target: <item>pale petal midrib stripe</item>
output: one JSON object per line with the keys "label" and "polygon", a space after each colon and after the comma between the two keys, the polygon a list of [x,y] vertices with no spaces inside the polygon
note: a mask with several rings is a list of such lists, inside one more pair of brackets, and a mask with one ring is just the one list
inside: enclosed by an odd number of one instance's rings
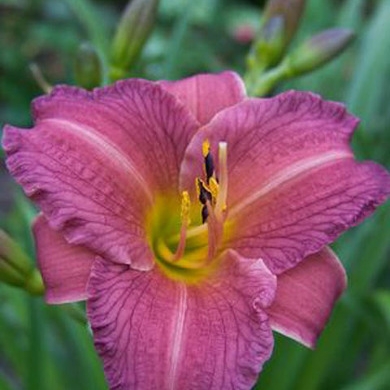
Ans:
{"label": "pale petal midrib stripe", "polygon": [[270,192],[277,187],[286,182],[311,169],[316,168],[331,162],[335,162],[338,160],[348,158],[353,158],[353,154],[348,151],[330,151],[317,156],[301,160],[291,165],[272,177],[259,189],[229,209],[229,217],[233,217],[239,213],[245,208]]}
{"label": "pale petal midrib stripe", "polygon": [[185,316],[187,309],[187,287],[183,284],[178,284],[179,295],[177,311],[175,311],[176,317],[174,323],[172,336],[171,355],[170,368],[168,376],[168,389],[172,390],[176,390],[177,379],[177,369],[180,357],[182,347],[183,339],[183,332],[184,328]]}
{"label": "pale petal midrib stripe", "polygon": [[61,125],[61,130],[69,131],[98,149],[104,154],[108,154],[113,162],[118,165],[121,170],[125,169],[129,172],[129,176],[133,180],[137,182],[145,193],[147,197],[152,203],[153,197],[147,184],[130,159],[104,136],[101,133],[97,134],[90,126],[82,125],[63,119],[45,119],[44,122]]}

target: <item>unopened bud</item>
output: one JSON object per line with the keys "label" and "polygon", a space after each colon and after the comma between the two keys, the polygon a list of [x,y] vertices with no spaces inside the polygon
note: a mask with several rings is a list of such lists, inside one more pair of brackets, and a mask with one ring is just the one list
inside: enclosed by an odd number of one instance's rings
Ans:
{"label": "unopened bud", "polygon": [[30,293],[36,295],[42,295],[44,291],[44,287],[40,273],[34,266],[32,262],[29,258],[16,242],[7,235],[4,231],[0,230],[0,281],[10,285],[24,289]]}
{"label": "unopened bud", "polygon": [[282,17],[278,16],[267,20],[265,24],[262,27],[261,33],[255,41],[248,57],[248,66],[250,69],[265,68],[273,64],[280,58],[283,51],[283,41],[284,21]]}
{"label": "unopened bud", "polygon": [[300,20],[305,8],[306,0],[269,0],[264,12],[264,20],[268,20],[275,17],[282,17],[284,22],[284,27],[283,40],[285,48],[289,44],[298,29]]}
{"label": "unopened bud", "polygon": [[305,6],[305,0],[270,0],[267,5],[264,11],[260,30],[255,41],[248,59],[248,67],[252,69],[256,67],[263,67],[267,68],[276,65],[282,58],[299,25],[299,22]]}
{"label": "unopened bud", "polygon": [[112,43],[111,54],[111,78],[116,79],[122,77],[123,75],[136,60],[151,32],[155,22],[159,0],[132,0],[127,6],[120,21]]}
{"label": "unopened bud", "polygon": [[354,34],[351,30],[343,28],[332,28],[324,31],[314,36],[305,42],[294,51],[287,59],[290,70],[293,76],[309,72],[323,65],[335,57],[345,49],[352,41],[354,37]]}
{"label": "unopened bud", "polygon": [[102,66],[101,61],[94,47],[89,43],[85,42],[80,45],[76,54],[74,65],[74,74],[77,85],[81,86],[87,89],[91,89],[95,87],[100,86],[102,81]]}

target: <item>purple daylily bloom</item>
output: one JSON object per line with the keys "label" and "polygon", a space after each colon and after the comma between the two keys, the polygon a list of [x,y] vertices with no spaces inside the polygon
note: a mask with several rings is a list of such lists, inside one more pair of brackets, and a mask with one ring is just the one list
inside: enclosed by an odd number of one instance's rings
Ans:
{"label": "purple daylily bloom", "polygon": [[6,125],[3,141],[9,170],[42,212],[34,224],[38,261],[46,286],[46,298],[49,303],[60,303],[87,299],[87,310],[97,350],[103,361],[110,389],[250,389],[272,351],[273,343],[272,330],[277,330],[312,348],[346,284],[343,266],[326,245],[370,214],[390,194],[390,175],[374,162],[356,162],[348,143],[358,120],[346,112],[344,106],[305,92],[286,92],[271,99],[246,98],[242,81],[235,73],[225,72],[218,75],[199,75],[176,82],[151,82],[137,79],[127,80],[89,92],[76,87],[58,86],[50,95],[36,99],[33,104],[34,128],[28,131]]}

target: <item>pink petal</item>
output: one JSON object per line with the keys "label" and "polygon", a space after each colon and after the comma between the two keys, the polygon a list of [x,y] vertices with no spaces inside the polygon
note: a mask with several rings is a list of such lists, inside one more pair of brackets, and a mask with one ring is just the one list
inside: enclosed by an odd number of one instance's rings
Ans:
{"label": "pink petal", "polygon": [[178,81],[161,81],[160,85],[169,92],[175,95],[193,114],[202,125],[208,123],[218,112],[227,107],[232,106],[243,100],[246,96],[245,87],[243,82],[238,74],[230,71],[226,71],[218,74],[201,74]]}
{"label": "pink petal", "polygon": [[358,121],[346,112],[343,105],[331,102],[326,102],[311,93],[290,91],[268,99],[248,99],[222,112],[216,117],[193,138],[187,150],[181,169],[181,184],[183,188],[191,188],[196,176],[203,171],[202,144],[205,139],[209,139],[215,162],[217,162],[217,149],[219,141],[226,141],[228,145],[228,155],[229,181],[229,205],[233,206],[255,193],[272,178],[295,164],[321,157],[332,159],[349,157],[352,153],[349,146],[351,134]]}
{"label": "pink petal", "polygon": [[314,94],[302,92],[288,92],[271,99],[249,99],[223,111],[195,136],[188,147],[181,171],[181,188],[193,189],[194,176],[202,175],[202,141],[209,138],[213,155],[217,156],[218,141],[226,141],[228,146],[228,161],[229,183],[227,205],[230,233],[226,246],[236,248],[244,257],[261,257],[273,273],[280,273],[292,267],[308,255],[317,252],[325,245],[336,239],[343,231],[356,224],[371,213],[375,207],[386,199],[390,192],[390,177],[384,169],[370,162],[360,164],[354,161],[349,145],[352,132],[358,120],[347,113],[343,105],[324,101]]}
{"label": "pink petal", "polygon": [[125,164],[123,160],[127,160],[127,174],[141,183],[143,179],[151,190],[177,189],[178,170],[188,143],[200,125],[185,107],[156,83],[139,79],[127,79],[103,88],[97,88],[91,93],[80,88],[63,85],[56,87],[49,96],[42,96],[33,102],[33,112],[36,123],[49,122],[47,126],[50,132],[62,124],[71,128],[67,131],[73,131],[78,137],[82,137],[81,130],[90,142],[95,141],[101,144],[103,140],[110,144],[99,145],[109,154],[114,154],[113,158],[117,158]]}
{"label": "pink petal", "polygon": [[72,302],[87,299],[87,294],[86,288],[90,273],[92,264],[95,258],[95,254],[85,248],[79,246],[69,245],[61,235],[50,228],[47,221],[43,215],[39,215],[34,222],[33,229],[36,244],[37,258],[40,270],[42,274],[45,286],[45,298],[48,303],[59,303]]}
{"label": "pink petal", "polygon": [[165,191],[177,191],[178,171],[186,145],[198,126],[188,111],[177,103],[176,99],[155,84],[139,80],[128,80],[107,88],[97,89],[90,93],[78,88],[64,86],[55,88],[53,94],[35,100],[33,107],[36,124],[34,128],[28,131],[8,126],[5,130],[3,145],[8,155],[7,164],[11,173],[24,188],[28,196],[38,203],[54,229],[61,231],[69,243],[84,245],[113,261],[130,264],[137,269],[150,269],[153,259],[145,240],[144,223],[146,213],[154,201],[154,195]]}
{"label": "pink petal", "polygon": [[274,297],[276,279],[260,260],[241,258],[233,251],[226,253],[221,270],[215,277],[196,285],[189,285],[168,279],[157,269],[147,272],[134,271],[125,266],[99,260],[94,264],[89,286],[88,314],[93,330],[96,348],[104,363],[104,368],[110,389],[188,389],[193,388],[206,389],[249,389],[254,384],[263,364],[270,356],[273,344],[272,334],[264,309],[270,305]]}
{"label": "pink petal", "polygon": [[277,331],[296,340],[309,347],[314,348],[317,340],[328,320],[335,302],[339,297],[346,287],[346,275],[342,265],[334,253],[328,247],[323,250],[306,258],[297,266],[278,276],[276,297],[273,303],[266,311],[269,315],[272,328]]}
{"label": "pink petal", "polygon": [[274,273],[278,274],[294,266],[305,257],[320,250],[323,246],[332,242],[342,233],[349,228],[356,225],[373,212],[377,206],[386,199],[390,191],[390,177],[384,169],[373,163],[369,162],[362,164],[347,159],[343,161],[338,161],[306,174],[279,186],[252,205],[236,219],[237,227],[242,226],[240,231],[228,241],[226,245],[231,245],[245,255],[250,256],[256,255],[262,257],[267,265]]}

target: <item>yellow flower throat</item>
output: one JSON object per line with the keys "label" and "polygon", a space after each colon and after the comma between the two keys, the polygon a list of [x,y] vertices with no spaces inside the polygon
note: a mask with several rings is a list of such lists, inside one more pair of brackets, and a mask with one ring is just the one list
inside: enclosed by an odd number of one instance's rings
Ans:
{"label": "yellow flower throat", "polygon": [[209,140],[203,142],[202,149],[204,164],[205,179],[197,177],[195,183],[197,198],[197,202],[192,202],[188,191],[182,191],[181,198],[178,203],[177,196],[162,196],[156,200],[155,204],[147,218],[147,229],[149,241],[157,264],[168,277],[188,283],[196,283],[209,275],[217,266],[223,238],[226,234],[225,223],[227,212],[226,202],[228,181],[227,160],[227,142],[220,142],[218,146],[218,156],[219,170],[218,180],[215,174],[214,162],[211,154]]}

